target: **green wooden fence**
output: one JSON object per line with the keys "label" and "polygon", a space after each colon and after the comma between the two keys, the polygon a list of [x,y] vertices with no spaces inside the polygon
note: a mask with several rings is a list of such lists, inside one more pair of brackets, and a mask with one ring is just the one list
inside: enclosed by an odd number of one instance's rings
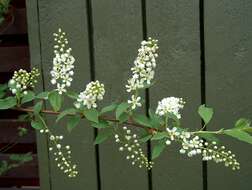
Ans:
{"label": "green wooden fence", "polygon": [[[233,0],[193,0],[189,1],[181,0],[50,0],[27,0],[27,7],[30,49],[32,65],[41,69],[43,83],[39,90],[51,88],[49,84],[49,71],[51,67],[53,54],[53,39],[52,34],[59,27],[63,28],[68,34],[74,55],[77,59],[74,89],[79,90],[84,89],[87,82],[94,79],[98,79],[106,84],[107,93],[104,103],[105,104],[119,97],[124,98],[124,86],[141,40],[147,36],[158,39],[160,47],[156,79],[157,83],[147,94],[147,106],[156,107],[157,101],[166,96],[174,96],[183,97],[187,102],[183,114],[183,124],[190,128],[200,127],[201,122],[196,112],[198,106],[205,102],[216,109],[215,119],[208,128],[225,127],[230,127],[238,117],[242,116],[252,118],[252,67],[251,63],[252,55],[252,1],[248,0],[237,1]],[[171,148],[164,153],[156,162],[155,166],[151,173],[131,167],[122,155],[118,152],[118,148],[110,141],[97,147],[93,147],[93,140],[96,132],[84,122],[69,135],[64,126],[56,128],[57,132],[65,134],[65,139],[73,148],[73,155],[80,168],[80,176],[75,179],[66,179],[56,167],[54,161],[48,153],[47,138],[37,134],[41,185],[41,190],[62,190],[66,189],[85,190],[164,190],[168,189],[179,190],[191,189],[196,190],[247,190],[252,188],[252,148],[241,143],[223,139],[239,156],[243,168],[238,172],[233,172],[223,166],[210,163],[206,164],[199,159],[190,159],[182,157],[175,149]],[[151,150],[146,147],[146,152]]]}

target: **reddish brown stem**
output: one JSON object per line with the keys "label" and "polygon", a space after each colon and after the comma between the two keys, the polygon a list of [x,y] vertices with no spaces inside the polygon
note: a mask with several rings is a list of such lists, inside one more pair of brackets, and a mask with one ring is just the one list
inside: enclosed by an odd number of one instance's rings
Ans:
{"label": "reddish brown stem", "polygon": [[[11,109],[13,109],[13,110],[29,113],[34,112],[33,108],[29,107],[29,108],[16,107]],[[146,129],[146,127],[142,125],[140,125],[136,123],[131,120],[129,120],[123,123],[126,125],[127,125],[135,127],[142,128]],[[50,110],[43,109],[42,111],[41,109],[41,113],[43,113],[53,115],[59,115],[61,112]],[[108,121],[115,122],[119,123],[119,120],[116,119],[111,117],[105,116],[101,116],[98,118]],[[151,133],[153,133],[158,130],[155,129],[151,129],[147,130]],[[81,116],[82,118],[86,118],[85,117],[82,113]],[[76,114],[66,114],[72,116]]]}

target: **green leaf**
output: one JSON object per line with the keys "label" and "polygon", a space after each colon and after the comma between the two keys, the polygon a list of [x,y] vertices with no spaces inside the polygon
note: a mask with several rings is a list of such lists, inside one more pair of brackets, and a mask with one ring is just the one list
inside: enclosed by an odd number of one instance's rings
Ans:
{"label": "green leaf", "polygon": [[47,100],[49,95],[49,92],[46,91],[44,92],[39,93],[36,97],[38,99],[43,99]]}
{"label": "green leaf", "polygon": [[0,84],[0,91],[4,91],[7,90],[8,86],[7,84]]}
{"label": "green leaf", "polygon": [[155,145],[152,151],[152,159],[154,159],[160,156],[161,152],[162,153],[166,146],[165,141],[161,141],[156,145]]}
{"label": "green leaf", "polygon": [[119,104],[116,109],[116,119],[119,120],[119,117],[125,112],[126,112],[130,105],[128,103],[124,102],[120,104]]}
{"label": "green leaf", "polygon": [[95,109],[86,109],[84,112],[84,114],[87,120],[97,123],[99,123],[99,117],[98,119],[99,115],[99,114],[97,110]]}
{"label": "green leaf", "polygon": [[6,93],[4,91],[0,91],[0,98],[3,98],[4,97]]}
{"label": "green leaf", "polygon": [[44,126],[43,123],[37,120],[33,120],[32,122],[31,120],[31,125],[34,129],[38,130],[43,129]]}
{"label": "green leaf", "polygon": [[16,103],[16,98],[14,97],[8,97],[4,99],[0,99],[0,110],[8,109],[13,107],[16,106],[17,102]]}
{"label": "green leaf", "polygon": [[105,113],[110,112],[116,109],[117,105],[116,103],[112,103],[112,104],[103,108],[102,109],[100,113],[100,114],[104,114]]}
{"label": "green leaf", "polygon": [[243,128],[240,130],[250,133],[252,133],[252,127],[245,127],[247,128]]}
{"label": "green leaf", "polygon": [[242,129],[245,128],[249,128],[251,123],[251,121],[247,119],[243,118],[239,119],[237,122],[236,120],[235,127],[236,128]]}
{"label": "green leaf", "polygon": [[78,98],[78,94],[76,92],[72,91],[67,91],[66,94],[69,98],[76,100]]}
{"label": "green leaf", "polygon": [[105,128],[109,127],[109,123],[106,121],[102,121],[104,120],[100,121],[98,122],[100,123],[96,123],[92,122],[91,125],[92,126],[96,128]]}
{"label": "green leaf", "polygon": [[173,126],[177,128],[180,128],[181,126],[180,121],[175,114],[171,113],[168,113],[168,115],[167,113],[168,119],[172,119],[172,121],[171,121]]}
{"label": "green leaf", "polygon": [[81,118],[80,115],[76,115],[72,117],[68,120],[67,124],[67,128],[70,133],[79,123]]}
{"label": "green leaf", "polygon": [[163,122],[161,118],[157,115],[150,109],[149,110],[149,117],[152,128],[156,128],[156,129],[160,127],[162,124],[163,126]]}
{"label": "green leaf", "polygon": [[97,136],[96,137],[95,142],[94,140],[94,144],[99,144],[103,142],[109,138],[113,133],[113,130],[110,128],[106,129],[104,129],[99,131]]}
{"label": "green leaf", "polygon": [[33,160],[33,158],[31,152],[24,154],[14,154],[10,155],[10,160],[14,161],[23,162],[27,162]]}
{"label": "green leaf", "polygon": [[43,103],[44,102],[40,101],[36,103],[34,107],[34,113],[35,115],[40,113],[42,109],[43,105]]}
{"label": "green leaf", "polygon": [[23,127],[18,127],[18,135],[21,137],[27,134],[28,133],[28,129],[27,129]]}
{"label": "green leaf", "polygon": [[8,89],[8,85],[6,84],[0,84],[0,98],[3,98],[6,94],[6,90]]}
{"label": "green leaf", "polygon": [[206,107],[205,105],[201,105],[200,107],[199,105],[198,112],[200,116],[203,120],[206,126],[208,123],[209,123],[212,118],[213,114],[214,113],[212,108]]}
{"label": "green leaf", "polygon": [[54,111],[59,111],[61,107],[62,103],[63,100],[61,95],[60,94],[59,95],[57,91],[54,91],[50,92],[48,97],[49,99],[49,101]]}
{"label": "green leaf", "polygon": [[148,134],[145,135],[138,140],[143,143],[144,143],[151,139],[152,135]]}
{"label": "green leaf", "polygon": [[119,120],[119,123],[123,123],[127,121],[128,121],[129,117],[129,115],[125,112],[121,114],[118,120]]}
{"label": "green leaf", "polygon": [[157,133],[153,135],[152,140],[160,140],[168,136],[169,135],[165,132],[157,132]]}
{"label": "green leaf", "polygon": [[26,95],[24,95],[21,101],[22,104],[29,102],[33,100],[34,100],[35,97],[35,93],[32,91],[28,91]]}
{"label": "green leaf", "polygon": [[[5,160],[1,160],[0,163],[0,176],[1,176],[6,173],[9,169],[9,165],[7,161]],[[1,25],[1,21],[0,23]]]}
{"label": "green leaf", "polygon": [[38,130],[43,129],[48,126],[46,126],[46,123],[43,117],[38,114],[35,115],[35,120],[33,120],[31,121],[31,125],[33,128]]}
{"label": "green leaf", "polygon": [[252,136],[246,132],[243,131],[239,129],[227,129],[229,130],[224,130],[224,134],[228,135],[239,140],[247,143],[252,144]]}
{"label": "green leaf", "polygon": [[29,121],[30,119],[30,115],[28,114],[23,114],[18,116],[18,121]]}
{"label": "green leaf", "polygon": [[243,118],[239,119],[235,124],[235,129],[239,129],[246,132],[251,133],[252,133],[251,121],[247,119]]}
{"label": "green leaf", "polygon": [[214,134],[206,133],[198,133],[197,135],[203,138],[208,141],[214,141],[218,143],[219,141],[219,140]]}
{"label": "green leaf", "polygon": [[133,116],[133,120],[137,123],[146,127],[152,128],[152,126],[150,120],[147,116],[140,114],[134,114]]}
{"label": "green leaf", "polygon": [[56,122],[58,122],[67,115],[72,115],[76,113],[76,109],[74,108],[70,108],[68,109],[67,109],[61,112],[57,117]]}

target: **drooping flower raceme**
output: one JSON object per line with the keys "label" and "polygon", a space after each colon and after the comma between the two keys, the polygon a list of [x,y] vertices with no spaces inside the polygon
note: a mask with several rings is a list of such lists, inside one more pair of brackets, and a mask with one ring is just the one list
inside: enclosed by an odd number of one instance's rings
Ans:
{"label": "drooping flower raceme", "polygon": [[167,97],[158,102],[158,105],[156,110],[156,114],[160,115],[158,116],[163,116],[169,113],[170,113],[174,114],[179,120],[181,118],[181,114],[179,113],[180,109],[182,109],[183,108],[185,103],[182,98],[172,97]]}
{"label": "drooping flower raceme", "polygon": [[61,93],[66,92],[66,88],[71,86],[71,83],[73,79],[74,71],[73,72],[75,59],[71,54],[71,48],[67,48],[68,42],[67,38],[65,36],[65,32],[62,32],[59,28],[58,33],[54,33],[54,40],[56,44],[54,47],[54,53],[55,55],[53,59],[53,67],[50,73],[52,78],[51,79],[51,83],[56,86],[56,90],[57,90],[60,95]]}
{"label": "drooping flower raceme", "polygon": [[133,111],[137,107],[141,107],[141,104],[136,104],[136,100],[138,101],[140,97],[137,96],[137,90],[142,89],[151,84],[152,81],[154,77],[155,72],[154,70],[156,66],[156,59],[158,55],[157,52],[158,47],[157,42],[158,41],[150,38],[146,41],[142,41],[140,49],[138,49],[138,55],[134,62],[134,66],[131,68],[132,74],[132,76],[127,82],[126,88],[127,92],[134,92],[134,98],[132,95],[132,99],[127,102],[131,104],[131,108]]}
{"label": "drooping flower raceme", "polygon": [[65,173],[68,177],[73,178],[71,177],[76,177],[78,173],[76,164],[72,163],[71,158],[72,158],[71,153],[71,147],[68,145],[64,145],[60,142],[63,140],[63,136],[61,135],[53,135],[49,128],[45,127],[46,128],[40,129],[40,133],[48,134],[49,136],[49,142],[50,144],[49,151],[52,152],[55,162],[56,160],[57,166],[57,167]]}
{"label": "drooping flower raceme", "polygon": [[150,170],[153,166],[154,163],[151,160],[150,162],[146,156],[145,156],[143,151],[140,145],[140,143],[136,134],[132,134],[132,131],[125,126],[123,128],[124,135],[122,134],[115,134],[115,142],[119,144],[120,144],[119,151],[128,153],[127,154],[126,157],[127,160],[131,161],[131,164],[134,165],[138,166],[140,168],[145,167]]}
{"label": "drooping flower raceme", "polygon": [[85,91],[82,92],[78,95],[77,102],[75,102],[75,107],[79,109],[85,107],[89,109],[98,107],[97,106],[97,100],[102,100],[104,96],[105,93],[104,84],[100,83],[97,79],[97,81],[93,81],[87,84]]}
{"label": "drooping flower raceme", "polygon": [[197,155],[201,155],[203,160],[208,161],[212,160],[217,163],[224,163],[224,165],[228,167],[229,166],[234,170],[240,169],[240,165],[235,158],[235,156],[232,152],[228,150],[223,146],[218,147],[216,142],[214,141],[210,143],[206,142],[204,142],[199,136],[192,134],[194,133],[179,130],[175,127],[171,128],[173,129],[167,128],[167,132],[169,137],[166,141],[166,145],[170,145],[172,141],[175,141],[181,143],[182,148],[178,151],[182,154],[187,154],[188,158]]}
{"label": "drooping flower raceme", "polygon": [[19,71],[15,71],[13,76],[11,80],[9,82],[9,87],[12,93],[15,94],[19,93],[21,94],[23,93],[24,95],[27,94],[27,90],[34,88],[36,83],[37,83],[37,77],[39,76],[39,72],[38,69],[34,68],[30,71],[32,72],[27,72],[26,70],[20,69]]}

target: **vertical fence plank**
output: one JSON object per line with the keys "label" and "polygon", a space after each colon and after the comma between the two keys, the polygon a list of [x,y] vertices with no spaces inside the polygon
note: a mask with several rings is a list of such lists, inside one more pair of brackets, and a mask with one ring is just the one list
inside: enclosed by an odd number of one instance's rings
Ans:
{"label": "vertical fence plank", "polygon": [[[252,23],[251,19],[252,13],[252,2],[248,0],[239,1],[231,0],[214,0],[205,2],[205,27],[206,49],[206,100],[208,105],[214,107],[215,111],[215,117],[208,129],[225,128],[232,128],[236,120],[240,117],[246,117],[251,119],[252,111],[251,101],[252,93],[252,88],[251,84],[252,80],[252,67],[251,63],[252,57]],[[233,150],[241,164],[241,170],[238,172],[232,172],[232,170],[223,166],[209,163],[208,171],[209,190],[220,189],[224,190],[243,189],[250,189],[252,184],[251,180],[252,170],[252,155],[250,146],[235,140],[225,138],[224,144],[227,144],[227,147]]]}
{"label": "vertical fence plank", "polygon": [[[106,0],[108,1],[92,0],[93,10],[94,41],[96,78],[104,83],[106,88],[106,94],[104,102],[109,103],[115,100],[115,99],[126,100],[127,96],[126,95],[125,85],[128,78],[129,78],[130,68],[137,53],[137,49],[142,39],[141,6],[141,2],[134,0],[122,1],[124,0]],[[126,159],[126,154],[118,151],[119,146],[114,143],[114,138],[100,146],[101,185],[103,190],[108,190],[117,189],[124,190],[133,189],[144,190],[148,189],[147,174],[146,170],[133,167]]]}
{"label": "vertical fence plank", "polygon": [[[70,1],[64,0],[48,1],[44,0],[40,0],[38,9],[39,10],[41,42],[42,62],[44,73],[45,90],[53,89],[50,83],[50,72],[52,64],[53,52],[53,38],[52,34],[60,27],[66,32],[69,39],[69,43],[73,50],[73,55],[76,57],[74,81],[72,87],[75,90],[79,91],[84,89],[86,84],[90,79],[90,74],[89,53],[88,46],[87,23],[85,1],[79,0]],[[95,157],[93,143],[93,129],[88,127],[87,123],[83,122],[69,134],[66,129],[66,124],[63,123],[54,130],[55,133],[64,135],[64,143],[71,145],[72,149],[73,159],[77,163],[80,173],[78,177],[73,179],[68,178],[57,168],[52,156],[50,157],[51,183],[52,189],[91,189],[89,190],[97,189],[97,185],[95,161]],[[46,159],[40,154],[40,159]],[[68,102],[70,107],[73,104]],[[41,144],[38,146],[46,146]]]}
{"label": "vertical fence plank", "polygon": [[[28,30],[30,53],[30,58],[31,66],[34,67],[38,68],[40,72],[42,72],[41,57],[40,39],[39,24],[38,10],[37,7],[38,6],[37,1],[28,1],[30,0],[26,1],[27,13]],[[37,144],[37,151],[40,158],[39,160],[38,158],[39,165],[40,187],[42,189],[51,190],[50,181],[50,166],[48,158],[47,138],[37,133],[37,138],[36,136]],[[41,85],[35,89],[38,91],[41,91],[45,88],[43,87],[45,86]],[[40,77],[40,82],[42,81],[42,77],[43,73]]]}
{"label": "vertical fence plank", "polygon": [[[159,53],[158,64],[156,74],[156,84],[150,90],[150,103],[152,108],[155,109],[158,101],[165,97],[172,96],[182,97],[186,102],[182,117],[182,125],[186,128],[193,129],[200,128],[201,124],[199,117],[197,115],[197,108],[200,104],[201,95],[200,92],[200,61],[199,16],[198,1],[165,1],[157,0],[155,1],[147,0],[147,25],[148,35],[159,40]],[[180,155],[178,146],[170,145],[167,149],[156,161],[153,171],[153,185],[155,190],[174,189],[178,190],[193,189],[202,189],[202,166],[200,158],[189,158],[184,155]]]}

